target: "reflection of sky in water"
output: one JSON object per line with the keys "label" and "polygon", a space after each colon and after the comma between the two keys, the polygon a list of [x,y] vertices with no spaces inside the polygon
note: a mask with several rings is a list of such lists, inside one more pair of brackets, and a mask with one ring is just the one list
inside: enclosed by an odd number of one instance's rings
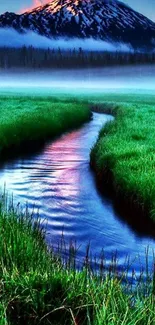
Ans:
{"label": "reflection of sky in water", "polygon": [[151,249],[155,247],[155,231],[148,232],[146,229],[134,231],[125,220],[120,219],[115,212],[110,200],[101,197],[97,190],[93,175],[89,167],[89,155],[90,149],[95,141],[99,131],[103,123],[110,118],[100,114],[94,114],[94,120],[87,124],[82,128],[67,134],[46,145],[42,152],[32,155],[28,155],[15,161],[9,162],[1,168],[0,173],[1,185],[5,182],[10,194],[13,190],[15,202],[21,202],[22,205],[28,201],[30,207],[36,206],[40,208],[40,216],[45,224],[48,222],[47,227],[47,240],[55,246],[63,231],[67,241],[75,237],[79,246],[80,244],[79,255],[84,256],[86,246],[90,240],[92,252],[98,255],[103,247],[107,258],[107,264],[110,259],[111,253],[117,249],[119,258],[119,264],[123,265],[126,255],[130,254],[132,259],[139,254],[140,256],[133,264],[136,269],[145,264],[145,248],[150,245],[149,257],[150,265],[152,260],[152,253]]}

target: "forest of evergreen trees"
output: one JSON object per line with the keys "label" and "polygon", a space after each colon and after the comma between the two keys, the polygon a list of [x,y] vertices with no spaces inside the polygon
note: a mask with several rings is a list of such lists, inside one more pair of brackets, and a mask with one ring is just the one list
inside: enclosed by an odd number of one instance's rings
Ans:
{"label": "forest of evergreen trees", "polygon": [[118,52],[120,51],[113,52],[103,51],[105,52],[90,51],[84,51],[80,48],[77,50],[63,51],[59,49],[55,50],[49,49],[38,49],[31,47],[33,46],[28,47],[24,47],[20,48],[12,48],[0,47],[0,69],[21,68],[39,69],[52,68],[72,68],[95,67],[99,67],[119,65],[142,64],[155,63],[155,52],[150,53],[130,52]]}

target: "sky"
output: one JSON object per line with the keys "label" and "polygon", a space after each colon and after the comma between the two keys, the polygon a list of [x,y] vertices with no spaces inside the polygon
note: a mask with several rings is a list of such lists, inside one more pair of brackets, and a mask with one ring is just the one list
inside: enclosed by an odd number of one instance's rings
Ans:
{"label": "sky", "polygon": [[[39,5],[50,2],[50,0],[5,0],[0,0],[0,13],[3,13],[7,11],[17,12],[18,13],[25,10],[29,8],[35,7],[38,5]],[[123,0],[121,1],[129,5],[134,9],[140,12],[146,16],[154,21],[155,21],[155,0]]]}

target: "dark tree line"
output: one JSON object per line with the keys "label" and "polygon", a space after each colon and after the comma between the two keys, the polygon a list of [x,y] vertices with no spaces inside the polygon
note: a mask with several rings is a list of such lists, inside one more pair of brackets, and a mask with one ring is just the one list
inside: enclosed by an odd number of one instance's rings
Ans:
{"label": "dark tree line", "polygon": [[51,68],[66,68],[99,67],[119,65],[142,64],[151,63],[155,63],[155,52],[146,53],[134,52],[118,52],[120,51],[113,52],[105,51],[101,52],[95,51],[84,51],[80,48],[77,50],[73,50],[63,51],[59,49],[56,50],[52,49],[38,49],[31,47],[33,46],[28,47],[24,47],[20,48],[12,48],[0,47],[0,68],[4,69],[15,68],[28,68],[32,69]]}

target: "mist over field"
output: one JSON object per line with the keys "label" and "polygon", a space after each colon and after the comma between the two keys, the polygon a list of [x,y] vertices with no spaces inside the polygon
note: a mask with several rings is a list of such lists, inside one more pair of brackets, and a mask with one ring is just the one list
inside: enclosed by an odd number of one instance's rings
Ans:
{"label": "mist over field", "polygon": [[88,69],[56,70],[37,70],[33,71],[17,70],[6,71],[2,70],[0,72],[0,87],[1,91],[5,89],[14,90],[19,90],[25,88],[35,90],[42,88],[42,89],[51,91],[63,90],[69,93],[83,92],[91,90],[100,91],[102,92],[110,90],[110,91],[115,90],[119,91],[124,90],[130,90],[134,92],[138,90],[142,90],[144,92],[148,90],[155,91],[155,65],[145,65],[141,66],[132,66],[104,68],[100,69],[98,68]]}
{"label": "mist over field", "polygon": [[70,39],[65,38],[53,39],[49,39],[43,36],[38,35],[34,32],[30,32],[22,34],[19,33],[13,29],[10,28],[6,29],[0,28],[0,47],[6,46],[7,47],[16,47],[18,48],[24,46],[32,46],[36,48],[48,49],[46,48],[56,49],[60,48],[62,50],[77,49],[81,47],[83,50],[92,51],[92,50],[99,51],[107,50],[108,51],[114,51],[118,50],[123,52],[127,51],[131,51],[132,49],[131,47],[124,44],[118,43],[110,43],[99,40],[95,40],[91,38],[85,39],[80,39],[76,38]]}
{"label": "mist over field", "polygon": [[[0,71],[0,87],[2,91],[6,88],[19,89],[26,88],[28,89],[47,88],[56,90],[61,89],[72,92],[78,91],[89,90],[104,91],[116,89],[118,90],[125,89],[130,89],[135,91],[138,89],[146,90],[148,89],[155,90],[155,65],[141,65],[135,66],[106,67],[102,68],[66,69],[63,70],[59,69],[44,70],[44,68],[39,70],[31,70],[19,68],[13,68],[5,71],[5,69]],[[77,39],[68,40],[66,39],[49,39],[32,32],[21,34],[12,29],[0,29],[0,47],[4,46],[9,47],[13,46],[17,48],[24,46],[32,46],[37,48],[48,49],[46,48],[56,49],[60,48],[61,50],[76,49],[80,47],[85,50],[96,50],[100,51],[104,50],[111,51],[129,51],[129,47],[123,44],[112,44],[98,40],[88,39],[83,40]]]}

